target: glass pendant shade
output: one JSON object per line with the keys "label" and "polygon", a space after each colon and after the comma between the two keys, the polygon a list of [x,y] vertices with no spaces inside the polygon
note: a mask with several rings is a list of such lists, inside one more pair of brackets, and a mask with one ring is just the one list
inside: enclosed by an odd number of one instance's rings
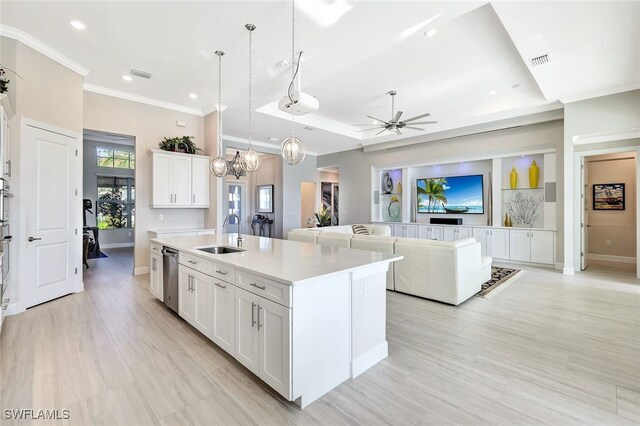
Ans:
{"label": "glass pendant shade", "polygon": [[261,158],[259,153],[254,150],[250,146],[247,150],[242,153],[242,161],[244,164],[244,169],[248,172],[255,172],[260,167],[261,163]]}
{"label": "glass pendant shade", "polygon": [[210,162],[210,172],[217,177],[223,177],[227,174],[228,170],[227,160],[220,156]]}
{"label": "glass pendant shade", "polygon": [[229,169],[228,173],[234,175],[238,180],[242,176],[246,175],[246,171],[245,166],[240,155],[239,151],[236,151],[236,154],[232,160],[228,164]]}
{"label": "glass pendant shade", "polygon": [[304,159],[306,155],[306,149],[302,141],[298,137],[292,136],[283,141],[281,148],[281,154],[283,158],[288,164],[292,165],[296,165],[301,163]]}

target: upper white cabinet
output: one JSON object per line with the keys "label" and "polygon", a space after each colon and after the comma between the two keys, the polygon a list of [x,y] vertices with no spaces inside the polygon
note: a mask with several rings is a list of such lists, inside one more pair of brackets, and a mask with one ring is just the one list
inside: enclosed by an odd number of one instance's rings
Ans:
{"label": "upper white cabinet", "polygon": [[152,188],[151,207],[158,208],[209,208],[209,182],[210,178],[208,173],[209,157],[155,150],[151,150],[152,160]]}
{"label": "upper white cabinet", "polygon": [[4,107],[0,106],[0,171],[0,175],[4,175],[10,178],[11,172],[11,162],[9,158],[9,147],[10,143],[9,128],[9,119]]}

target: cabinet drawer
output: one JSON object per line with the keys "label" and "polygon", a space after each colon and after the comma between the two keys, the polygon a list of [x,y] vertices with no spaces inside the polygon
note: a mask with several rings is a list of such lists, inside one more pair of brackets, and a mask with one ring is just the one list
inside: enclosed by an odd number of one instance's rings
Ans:
{"label": "cabinet drawer", "polygon": [[235,268],[224,265],[217,263],[213,263],[212,276],[232,284],[236,284],[236,272]]}
{"label": "cabinet drawer", "polygon": [[291,286],[280,283],[245,272],[239,271],[237,275],[237,285],[255,294],[287,307],[291,307]]}
{"label": "cabinet drawer", "polygon": [[154,254],[162,255],[162,245],[155,243],[151,243],[151,253]]}
{"label": "cabinet drawer", "polygon": [[185,253],[181,251],[179,254],[179,263],[193,269],[203,273],[210,276],[213,276],[213,262],[202,258]]}

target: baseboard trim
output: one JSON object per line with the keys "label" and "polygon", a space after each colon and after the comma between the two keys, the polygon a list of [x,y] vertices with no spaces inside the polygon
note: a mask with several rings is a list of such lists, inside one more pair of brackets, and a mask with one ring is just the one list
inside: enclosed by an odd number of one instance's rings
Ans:
{"label": "baseboard trim", "polygon": [[384,342],[366,353],[358,358],[352,361],[352,369],[351,379],[355,378],[370,368],[374,365],[388,356],[388,344],[386,340]]}
{"label": "baseboard trim", "polygon": [[574,268],[570,267],[563,267],[563,274],[566,275],[575,275],[575,271]]}
{"label": "baseboard trim", "polygon": [[148,266],[146,267],[140,267],[134,268],[134,275],[141,275],[148,274],[150,269]]}
{"label": "baseboard trim", "polygon": [[14,315],[27,311],[26,310],[21,304],[22,303],[16,303],[12,304],[9,304],[7,307],[6,312],[5,310],[7,316]]}
{"label": "baseboard trim", "polygon": [[636,257],[618,256],[611,255],[593,254],[589,253],[587,256],[588,260],[605,261],[610,262],[621,263],[636,264]]}
{"label": "baseboard trim", "polygon": [[104,244],[100,244],[100,247],[105,249],[116,248],[134,247],[134,243],[132,242],[128,243],[120,243]]}

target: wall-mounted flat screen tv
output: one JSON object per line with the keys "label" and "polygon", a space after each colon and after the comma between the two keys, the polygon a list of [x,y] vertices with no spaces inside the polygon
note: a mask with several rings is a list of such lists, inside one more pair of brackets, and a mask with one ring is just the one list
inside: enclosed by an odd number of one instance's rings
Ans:
{"label": "wall-mounted flat screen tv", "polygon": [[461,176],[417,179],[417,213],[444,214],[484,214],[483,191],[483,175],[470,175],[468,176]]}

